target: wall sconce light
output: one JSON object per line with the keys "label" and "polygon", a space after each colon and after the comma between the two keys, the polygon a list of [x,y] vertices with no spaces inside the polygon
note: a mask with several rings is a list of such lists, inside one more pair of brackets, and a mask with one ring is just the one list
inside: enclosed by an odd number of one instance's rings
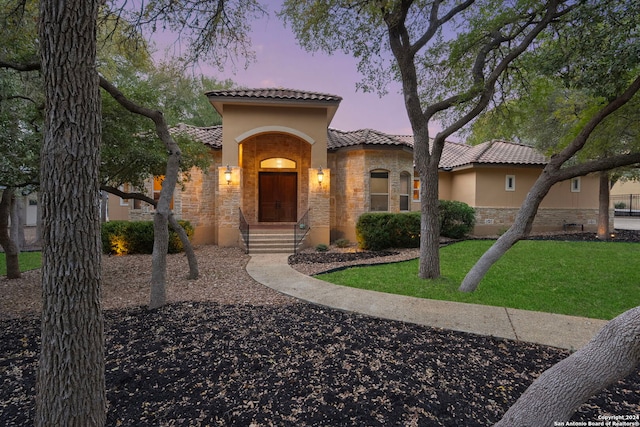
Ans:
{"label": "wall sconce light", "polygon": [[323,170],[322,172],[322,167],[320,167],[319,166],[317,175],[318,183],[321,185],[323,181],[324,175]]}
{"label": "wall sconce light", "polygon": [[227,184],[230,185],[232,176],[232,171],[229,165],[228,164],[226,170],[224,173]]}

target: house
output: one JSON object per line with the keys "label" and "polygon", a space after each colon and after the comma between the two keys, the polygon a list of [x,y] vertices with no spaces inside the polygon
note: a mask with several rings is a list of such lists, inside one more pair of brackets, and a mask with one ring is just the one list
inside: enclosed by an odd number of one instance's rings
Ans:
{"label": "house", "polygon": [[[287,89],[239,89],[213,91],[205,94],[223,119],[223,126],[203,128],[181,125],[174,132],[184,132],[211,148],[212,161],[208,174],[195,170],[183,189],[176,189],[173,202],[175,215],[191,222],[195,229],[195,244],[213,243],[222,246],[242,245],[242,230],[303,229],[307,247],[344,238],[355,241],[355,224],[362,213],[376,211],[402,212],[420,210],[419,179],[413,168],[413,137],[390,135],[370,129],[351,131],[335,130],[329,126],[341,102],[340,96]],[[546,163],[546,158],[529,146],[503,141],[491,141],[475,146],[447,141],[440,165],[439,182],[440,198],[465,202],[477,209],[476,235],[492,235],[506,229],[513,221],[521,203]],[[543,202],[534,225],[534,231],[560,231],[566,223],[583,224],[586,230],[595,230],[598,211],[598,178],[585,176],[555,185]],[[152,211],[149,207],[129,204],[129,219],[149,219]],[[146,190],[150,194],[159,190],[157,182],[150,181]]]}

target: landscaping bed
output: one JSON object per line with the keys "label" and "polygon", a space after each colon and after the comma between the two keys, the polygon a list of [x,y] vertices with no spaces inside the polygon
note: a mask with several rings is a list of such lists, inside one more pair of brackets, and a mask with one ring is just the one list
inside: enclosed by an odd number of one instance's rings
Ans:
{"label": "landscaping bed", "polygon": [[[567,351],[550,347],[373,318],[311,305],[278,293],[255,282],[243,269],[249,257],[237,249],[206,247],[197,250],[202,276],[198,281],[186,281],[187,267],[184,255],[169,255],[168,306],[152,312],[147,309],[150,256],[105,257],[103,261],[103,304],[105,311],[106,377],[108,405],[107,426],[431,426],[492,426],[540,373],[568,355]],[[41,306],[38,271],[32,271],[17,281],[0,280],[0,415],[0,425],[33,425],[35,399],[35,379],[40,331],[38,315]],[[580,408],[573,420],[588,422],[607,415],[636,415],[640,409],[639,371],[601,392]],[[384,256],[328,263],[382,261],[416,254],[405,250]]]}

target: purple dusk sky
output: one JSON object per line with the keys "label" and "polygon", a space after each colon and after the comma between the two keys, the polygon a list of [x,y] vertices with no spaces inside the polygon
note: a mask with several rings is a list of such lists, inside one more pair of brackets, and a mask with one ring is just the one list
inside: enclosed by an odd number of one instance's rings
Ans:
{"label": "purple dusk sky", "polygon": [[[407,135],[412,133],[403,101],[400,83],[394,83],[388,87],[388,94],[381,98],[376,94],[356,91],[356,83],[362,79],[356,68],[356,59],[341,53],[330,55],[323,53],[308,53],[299,46],[291,29],[275,16],[275,11],[279,9],[279,0],[270,0],[269,15],[258,21],[251,23],[252,32],[251,37],[256,58],[245,71],[243,59],[236,60],[236,67],[228,66],[221,72],[214,68],[202,64],[197,71],[219,80],[231,79],[239,86],[254,88],[276,87],[340,95],[343,99],[330,127],[347,131],[368,128],[391,134]],[[161,50],[164,37],[157,34],[152,37]],[[231,69],[236,68],[235,73]]]}

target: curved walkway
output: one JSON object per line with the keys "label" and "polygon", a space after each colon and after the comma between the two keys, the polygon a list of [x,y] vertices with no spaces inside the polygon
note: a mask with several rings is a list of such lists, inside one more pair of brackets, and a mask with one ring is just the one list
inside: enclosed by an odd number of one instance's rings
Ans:
{"label": "curved walkway", "polygon": [[607,322],[601,320],[499,307],[426,299],[390,294],[335,285],[300,273],[288,266],[288,254],[252,255],[246,270],[256,281],[285,294],[313,303],[341,310],[350,311],[387,319],[404,321],[434,327],[541,344],[572,350],[576,350],[588,342]]}

